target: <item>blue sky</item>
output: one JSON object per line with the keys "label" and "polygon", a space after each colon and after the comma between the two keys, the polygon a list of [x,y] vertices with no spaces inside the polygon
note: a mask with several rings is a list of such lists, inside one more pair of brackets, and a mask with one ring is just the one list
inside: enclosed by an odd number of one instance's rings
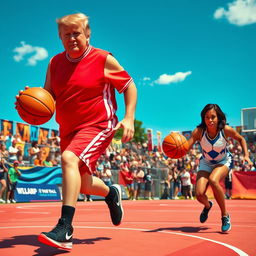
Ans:
{"label": "blue sky", "polygon": [[[138,89],[138,101],[136,115],[136,119],[143,121],[143,128],[152,128],[155,134],[157,130],[162,131],[163,136],[167,135],[171,130],[192,130],[200,121],[200,112],[207,103],[218,103],[226,114],[229,124],[233,126],[241,125],[241,108],[256,107],[256,47],[256,0],[213,0],[209,1],[201,0],[194,1],[190,0],[130,0],[125,2],[114,0],[86,1],[82,0],[70,1],[65,0],[23,1],[9,1],[1,3],[1,29],[0,52],[1,70],[0,118],[22,122],[14,107],[15,96],[26,84],[32,87],[44,85],[45,73],[50,58],[63,50],[58,34],[55,19],[65,15],[77,12],[83,12],[89,16],[92,31],[91,44],[96,47],[110,51],[134,79]],[[124,113],[123,96],[117,96],[119,106],[118,115],[120,120]],[[47,122],[43,127],[56,129],[58,127],[54,120]]]}

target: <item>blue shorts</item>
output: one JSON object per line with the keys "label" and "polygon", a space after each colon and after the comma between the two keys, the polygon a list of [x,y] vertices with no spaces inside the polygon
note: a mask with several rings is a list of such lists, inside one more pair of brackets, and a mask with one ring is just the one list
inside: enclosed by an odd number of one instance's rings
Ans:
{"label": "blue shorts", "polygon": [[233,167],[233,159],[231,154],[228,154],[225,158],[214,164],[208,161],[203,158],[200,159],[199,167],[199,171],[205,171],[209,173],[210,173],[217,167],[215,166],[223,165],[227,166],[228,170],[231,170]]}

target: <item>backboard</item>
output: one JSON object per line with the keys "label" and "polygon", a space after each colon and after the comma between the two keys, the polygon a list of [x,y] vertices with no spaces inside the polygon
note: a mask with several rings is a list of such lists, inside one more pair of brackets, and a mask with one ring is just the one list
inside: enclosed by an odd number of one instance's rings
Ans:
{"label": "backboard", "polygon": [[242,132],[256,132],[256,107],[251,107],[253,108],[247,108],[241,109],[241,118]]}

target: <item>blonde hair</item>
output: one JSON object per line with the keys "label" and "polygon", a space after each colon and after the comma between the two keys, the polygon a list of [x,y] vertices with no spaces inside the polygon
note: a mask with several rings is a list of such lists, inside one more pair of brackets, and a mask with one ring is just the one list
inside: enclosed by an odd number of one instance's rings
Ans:
{"label": "blonde hair", "polygon": [[84,30],[86,37],[90,37],[91,33],[90,27],[89,24],[89,17],[82,13],[74,13],[76,14],[72,14],[64,16],[60,18],[56,19],[56,21],[58,25],[58,29],[60,32],[60,28],[63,24],[65,26],[76,25],[80,23],[83,23],[84,27]]}

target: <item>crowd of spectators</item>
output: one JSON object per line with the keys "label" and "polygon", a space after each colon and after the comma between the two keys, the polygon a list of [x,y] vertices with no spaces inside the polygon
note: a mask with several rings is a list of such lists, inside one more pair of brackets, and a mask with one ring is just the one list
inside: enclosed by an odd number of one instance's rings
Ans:
{"label": "crowd of spectators", "polygon": [[13,163],[14,161],[18,161],[20,166],[57,166],[61,164],[61,159],[60,148],[59,144],[61,139],[58,136],[54,137],[50,137],[47,139],[41,141],[40,146],[37,141],[32,141],[30,144],[22,140],[20,134],[16,134],[14,135],[10,134],[7,136],[3,136],[3,133],[1,131],[0,138],[0,157],[5,159],[9,163]]}
{"label": "crowd of spectators", "polygon": [[[181,159],[172,159],[168,158],[155,146],[153,150],[149,152],[147,143],[136,143],[132,142],[122,145],[119,143],[112,143],[98,161],[96,167],[95,175],[99,177],[109,186],[113,183],[113,175],[117,173],[122,176],[124,184],[129,194],[129,199],[136,200],[140,197],[151,199],[152,195],[152,185],[156,179],[160,179],[163,186],[163,191],[162,198],[176,199],[182,195],[186,199],[193,198],[196,179],[196,173],[198,169],[199,160],[201,156],[199,145],[197,143],[192,150]],[[35,141],[30,144],[23,142],[19,134],[4,136],[1,132],[0,137],[0,157],[8,163],[13,163],[18,160],[19,166],[43,166],[48,167],[61,165],[61,157],[59,144],[60,140],[58,136],[43,140],[40,145]],[[256,147],[255,142],[248,143],[248,147],[250,154],[250,158],[254,164],[253,168],[242,164],[243,155],[241,146],[231,140],[229,142],[229,149],[233,155],[234,162],[234,166],[233,170],[240,171],[254,171],[256,166]],[[155,173],[162,174],[156,176]]]}

